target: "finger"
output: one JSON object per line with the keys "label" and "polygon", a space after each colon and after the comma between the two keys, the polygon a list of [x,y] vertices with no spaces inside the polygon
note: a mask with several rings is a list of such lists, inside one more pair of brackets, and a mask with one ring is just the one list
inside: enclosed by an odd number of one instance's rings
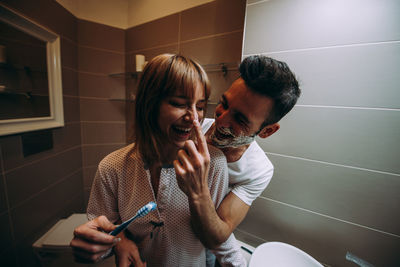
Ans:
{"label": "finger", "polygon": [[[173,163],[177,178],[179,178],[183,177],[186,173],[185,169],[183,167],[179,161],[180,160],[174,160]],[[178,179],[178,183],[180,180],[181,179]]]}
{"label": "finger", "polygon": [[119,238],[115,237],[103,232],[84,226],[78,226],[74,231],[74,236],[78,239],[83,239],[91,243],[95,243],[109,245],[113,245],[119,241]]}
{"label": "finger", "polygon": [[131,255],[132,259],[131,259],[134,264],[135,267],[140,267],[145,266],[143,261],[142,260],[140,255],[139,250],[133,250],[131,253]]}
{"label": "finger", "polygon": [[73,249],[75,251],[83,251],[89,254],[92,254],[101,253],[106,251],[114,246],[114,244],[109,245],[105,245],[87,242],[86,240],[78,239],[79,238],[75,238],[71,241],[70,245]]}
{"label": "finger", "polygon": [[188,155],[188,159],[190,162],[192,168],[196,169],[201,168],[204,161],[204,155],[201,155],[197,149],[196,145],[193,143],[194,142],[190,140],[185,142],[184,147],[185,150]]}
{"label": "finger", "polygon": [[181,149],[178,152],[177,158],[183,167],[187,172],[192,172],[194,169],[189,156],[186,151]]}
{"label": "finger", "polygon": [[[195,134],[197,141],[198,149],[200,153],[204,154],[204,153],[208,154],[208,149],[206,139],[203,133],[202,132],[201,126],[197,118],[193,122],[195,133]],[[197,117],[196,115],[195,117]]]}
{"label": "finger", "polygon": [[96,217],[93,221],[92,219],[91,224],[95,227],[104,231],[109,232],[115,229],[117,226],[110,222],[106,216],[102,215],[98,217]]}
{"label": "finger", "polygon": [[107,251],[104,251],[96,253],[88,253],[88,252],[75,249],[73,251],[75,261],[82,263],[93,263],[99,261],[106,252]]}

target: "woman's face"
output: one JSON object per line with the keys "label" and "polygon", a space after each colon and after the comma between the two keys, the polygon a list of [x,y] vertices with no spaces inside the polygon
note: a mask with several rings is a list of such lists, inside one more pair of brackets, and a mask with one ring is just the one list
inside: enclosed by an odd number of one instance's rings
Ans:
{"label": "woman's face", "polygon": [[[192,98],[184,94],[183,90],[177,90],[174,95],[168,97],[161,101],[158,123],[162,133],[166,138],[168,145],[173,145],[168,148],[182,148],[185,142],[190,139],[193,128],[193,122],[196,112],[200,122],[204,116],[204,110],[206,103],[204,89],[201,83],[197,83]],[[169,147],[164,147],[163,151]]]}

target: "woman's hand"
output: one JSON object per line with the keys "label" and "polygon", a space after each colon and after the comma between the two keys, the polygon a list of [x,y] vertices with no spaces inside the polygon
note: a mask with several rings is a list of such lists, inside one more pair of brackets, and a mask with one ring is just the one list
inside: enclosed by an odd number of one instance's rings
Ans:
{"label": "woman's hand", "polygon": [[144,267],[147,265],[141,259],[139,251],[137,246],[133,241],[129,239],[125,236],[124,231],[117,236],[121,238],[121,241],[115,246],[114,250],[116,258],[116,262],[117,266],[122,267],[127,267],[131,266],[138,267]]}
{"label": "woman's hand", "polygon": [[196,198],[204,193],[209,194],[208,185],[208,176],[210,160],[210,157],[207,145],[206,139],[202,133],[200,124],[197,118],[193,121],[195,133],[197,140],[197,145],[191,140],[186,141],[183,149],[179,150],[178,155],[178,159],[173,162],[179,187],[189,198]]}
{"label": "woman's hand", "polygon": [[75,261],[83,263],[93,263],[102,260],[104,255],[117,243],[122,239],[110,235],[104,232],[109,232],[115,229],[116,225],[112,224],[105,216],[100,216],[82,225],[77,227],[74,231],[74,237],[70,243],[71,248],[72,246]]}

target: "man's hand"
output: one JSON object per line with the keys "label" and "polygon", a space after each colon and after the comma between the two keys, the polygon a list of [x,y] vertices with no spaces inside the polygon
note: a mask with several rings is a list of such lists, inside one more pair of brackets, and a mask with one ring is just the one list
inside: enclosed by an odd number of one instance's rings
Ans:
{"label": "man's hand", "polygon": [[191,140],[186,141],[183,149],[179,150],[178,155],[178,159],[173,162],[179,187],[189,198],[195,198],[205,193],[209,194],[208,183],[208,177],[210,158],[206,140],[202,133],[200,124],[197,118],[193,121],[195,133],[197,141],[197,145]]}
{"label": "man's hand", "polygon": [[115,253],[117,266],[122,267],[127,267],[131,266],[140,267],[146,267],[146,263],[144,263],[141,259],[137,245],[131,240],[129,239],[125,236],[124,231],[117,236],[120,236],[121,240],[115,247],[114,249]]}
{"label": "man's hand", "polygon": [[109,232],[115,229],[116,225],[112,224],[105,216],[100,216],[82,225],[77,227],[74,231],[74,237],[70,243],[71,248],[72,247],[75,259],[77,262],[88,263],[93,263],[102,260],[102,256],[111,248],[122,239],[109,235],[103,232]]}

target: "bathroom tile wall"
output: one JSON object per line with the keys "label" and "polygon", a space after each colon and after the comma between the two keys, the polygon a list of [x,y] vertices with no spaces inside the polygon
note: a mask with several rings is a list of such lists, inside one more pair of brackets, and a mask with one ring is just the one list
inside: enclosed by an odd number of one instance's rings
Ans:
{"label": "bathroom tile wall", "polygon": [[125,81],[109,77],[110,73],[123,72],[125,67],[125,34],[123,30],[78,19],[53,0],[24,1],[1,1],[6,5],[61,36],[61,57],[65,127],[52,129],[53,148],[24,158],[22,151],[21,134],[0,137],[0,224],[2,228],[0,247],[0,262],[6,266],[39,266],[31,248],[32,243],[54,224],[58,220],[75,212],[84,212],[90,187],[98,162],[108,153],[126,144],[125,129]]}
{"label": "bathroom tile wall", "polygon": [[[245,1],[241,0],[229,1],[219,0],[125,30],[115,28],[100,24],[78,19],[53,0],[19,1],[5,0],[1,2],[61,36],[61,55],[65,127],[52,130],[53,148],[25,158],[22,153],[21,134],[0,137],[0,227],[4,230],[0,236],[0,262],[6,266],[38,266],[38,262],[32,252],[31,244],[58,220],[75,212],[81,212],[85,210],[92,181],[99,161],[107,154],[125,145],[129,140],[129,135],[132,123],[132,102],[123,100],[136,90],[137,79],[127,79],[119,77],[110,77],[109,74],[133,70],[135,54],[144,54],[148,60],[159,54],[168,52],[186,54],[206,66],[213,88],[208,116],[212,116],[213,110],[221,93],[226,90],[238,75],[235,66],[240,61],[245,7]],[[231,63],[227,75],[223,75],[218,66],[212,66],[223,62]]]}
{"label": "bathroom tile wall", "polygon": [[[0,245],[0,261],[2,266],[38,266],[38,262],[32,252],[31,244],[60,218],[83,210],[83,190],[82,167],[81,134],[77,69],[77,19],[54,1],[46,0],[38,1],[2,1],[2,3],[61,36],[61,57],[65,122],[64,127],[51,130],[53,142],[53,148],[24,158],[21,138],[22,134],[18,134],[0,137],[0,223],[2,231]],[[43,15],[44,11],[47,15]]]}
{"label": "bathroom tile wall", "polygon": [[[397,73],[400,67],[400,29],[398,17],[400,10],[399,2],[394,0],[378,1],[371,0],[365,1],[288,1],[284,0],[254,1],[247,2],[246,23],[243,56],[261,53],[287,62],[299,78],[303,94],[294,110],[282,120],[279,132],[269,138],[258,140],[275,166],[275,173],[270,185],[255,202],[247,217],[238,228],[237,235],[255,245],[268,241],[282,241],[295,245],[328,266],[354,266],[345,258],[347,250],[376,266],[400,266],[400,257],[397,252],[400,246],[400,217],[398,211],[400,204],[400,170],[398,162],[400,151],[399,79]],[[285,14],[285,20],[279,14]]]}
{"label": "bathroom tile wall", "polygon": [[[126,71],[131,72],[135,70],[135,54],[144,54],[147,61],[157,55],[164,53],[179,53],[191,57],[205,67],[211,81],[212,91],[207,116],[212,118],[216,104],[220,96],[238,76],[237,67],[241,57],[242,41],[245,10],[245,1],[239,0],[218,0],[174,14],[140,25],[130,28],[126,32]],[[128,102],[127,113],[127,137],[129,141],[132,134],[132,115],[134,111],[134,102]],[[127,98],[136,93],[137,78],[127,79]],[[219,63],[227,63],[229,71],[225,76],[220,69]]]}
{"label": "bathroom tile wall", "polygon": [[91,186],[98,164],[103,157],[115,150],[126,145],[125,123],[125,79],[110,77],[110,74],[117,73],[123,73],[125,69],[125,32],[124,30],[88,21],[77,19],[77,26],[78,58],[79,59],[77,76],[78,78],[79,90],[82,149],[82,160],[84,185],[85,207],[89,196]]}

